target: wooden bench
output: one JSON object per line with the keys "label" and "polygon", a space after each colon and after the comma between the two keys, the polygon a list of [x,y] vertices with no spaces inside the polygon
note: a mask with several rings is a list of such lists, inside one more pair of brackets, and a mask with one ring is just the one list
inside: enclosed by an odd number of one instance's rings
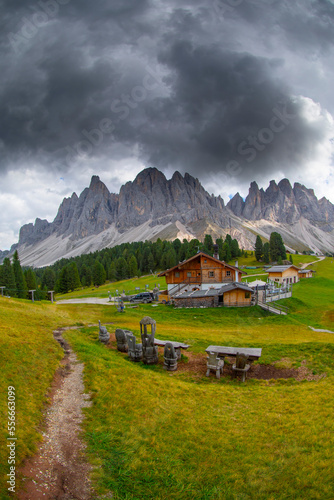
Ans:
{"label": "wooden bench", "polygon": [[181,349],[183,349],[185,350],[189,348],[189,345],[179,342],[175,341],[165,340],[160,340],[155,338],[154,340],[154,344],[158,346],[164,347],[166,344],[167,343],[171,343],[173,346],[177,355],[177,359],[181,359]]}

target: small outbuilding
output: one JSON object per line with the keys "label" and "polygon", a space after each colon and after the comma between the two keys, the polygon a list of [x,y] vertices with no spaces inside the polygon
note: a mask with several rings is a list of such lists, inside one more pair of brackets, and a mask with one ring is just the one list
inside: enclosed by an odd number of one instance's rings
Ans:
{"label": "small outbuilding", "polygon": [[295,283],[299,281],[299,274],[300,268],[294,265],[278,265],[274,266],[267,270],[269,279],[277,283]]}
{"label": "small outbuilding", "polygon": [[305,278],[312,278],[315,271],[314,271],[310,269],[302,269],[304,270],[299,270],[298,274],[300,279]]}
{"label": "small outbuilding", "polygon": [[230,307],[244,307],[251,306],[252,296],[253,290],[245,284],[241,283],[231,283],[218,288],[213,288],[205,290],[188,291],[180,293],[174,296],[173,300],[176,307],[217,307],[221,306]]}

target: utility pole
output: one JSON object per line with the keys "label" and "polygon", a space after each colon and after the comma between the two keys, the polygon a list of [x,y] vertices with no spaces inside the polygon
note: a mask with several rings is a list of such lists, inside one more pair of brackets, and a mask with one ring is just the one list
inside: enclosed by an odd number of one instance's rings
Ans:
{"label": "utility pole", "polygon": [[29,293],[32,293],[32,302],[34,302],[34,292],[37,290],[29,290]]}

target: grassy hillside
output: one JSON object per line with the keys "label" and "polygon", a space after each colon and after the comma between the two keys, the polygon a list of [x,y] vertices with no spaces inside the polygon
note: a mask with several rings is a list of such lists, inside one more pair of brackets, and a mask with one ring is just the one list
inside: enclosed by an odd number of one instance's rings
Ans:
{"label": "grassy hillside", "polygon": [[[100,493],[112,491],[115,499],[276,499],[334,499],[333,463],[334,459],[334,335],[311,331],[307,325],[334,330],[334,263],[326,259],[314,265],[318,276],[294,285],[293,298],[282,302],[291,309],[288,317],[274,316],[256,307],[248,309],[174,309],[169,306],[141,305],[136,309],[126,308],[124,315],[117,313],[114,307],[93,305],[55,305],[0,298],[1,388],[1,442],[6,444],[6,396],[8,384],[15,386],[17,397],[17,457],[19,461],[33,452],[40,435],[38,431],[47,391],[62,354],[51,334],[55,327],[69,325],[83,325],[82,329],[67,331],[65,335],[85,365],[85,391],[92,393],[93,407],[85,409],[84,436],[87,442],[90,460],[95,464],[94,481]],[[126,354],[117,352],[113,342],[109,348],[97,342],[97,328],[87,326],[98,321],[115,323],[107,328],[112,332],[118,327],[129,328],[139,337],[139,321],[146,314],[157,320],[157,338],[185,341],[191,345],[175,374],[163,371],[161,353],[159,365],[150,367],[129,362]],[[213,376],[205,378],[205,349],[209,344],[251,347],[263,347],[259,364],[292,367],[305,366],[318,380],[263,380],[249,379],[244,385],[225,374],[218,382]],[[1,498],[6,498],[7,449],[3,444],[0,450]],[[160,281],[152,277],[140,279],[141,287]],[[132,287],[138,284],[127,282],[112,285],[120,290],[127,283]],[[198,370],[196,360],[204,362]],[[97,293],[105,293],[100,286]]]}
{"label": "grassy hillside", "polygon": [[93,297],[108,298],[108,292],[109,290],[113,296],[115,294],[117,289],[121,294],[125,289],[125,293],[134,294],[140,292],[135,289],[140,287],[140,291],[145,291],[145,285],[149,285],[147,289],[152,290],[156,284],[160,284],[161,289],[166,288],[166,282],[165,278],[159,278],[155,275],[150,275],[148,276],[144,276],[140,278],[134,278],[102,285],[97,288],[92,286],[61,295],[57,295],[57,300],[75,298],[82,298]]}

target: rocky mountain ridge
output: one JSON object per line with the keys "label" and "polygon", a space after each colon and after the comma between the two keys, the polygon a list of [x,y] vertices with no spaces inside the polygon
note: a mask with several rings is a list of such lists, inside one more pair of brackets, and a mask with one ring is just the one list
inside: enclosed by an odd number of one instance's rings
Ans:
{"label": "rocky mountain ridge", "polygon": [[203,237],[207,232],[217,237],[229,233],[239,240],[239,244],[244,248],[253,246],[257,233],[266,238],[274,230],[281,233],[288,248],[301,250],[308,249],[319,252],[328,251],[334,247],[334,205],[325,198],[318,200],[313,190],[295,182],[293,188],[286,178],[277,184],[273,180],[265,191],[254,182],[251,183],[248,195],[245,200],[237,193],[226,205],[220,196],[210,195],[197,179],[188,174],[182,175],[177,171],[168,181],[163,173],[154,168],[147,168],[138,174],[135,179],[122,186],[118,194],[111,193],[98,176],[93,176],[90,185],[78,197],[76,193],[64,199],[53,222],[37,218],[35,222],[22,226],[17,246],[22,264],[40,266],[48,265],[63,257],[68,257],[129,241],[160,238],[164,239]]}

